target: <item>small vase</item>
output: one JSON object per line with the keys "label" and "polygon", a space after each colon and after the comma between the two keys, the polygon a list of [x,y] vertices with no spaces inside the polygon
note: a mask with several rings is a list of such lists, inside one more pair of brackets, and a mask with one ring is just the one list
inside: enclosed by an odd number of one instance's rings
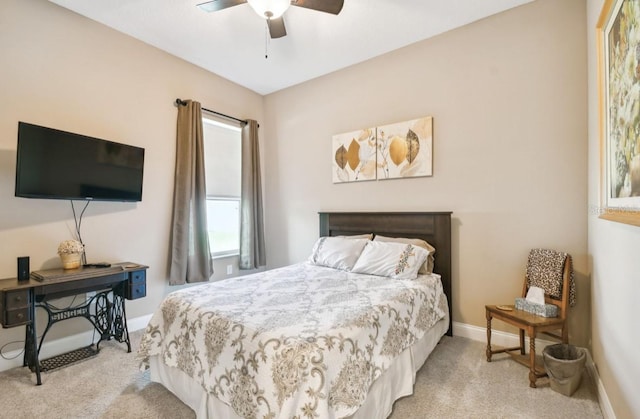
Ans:
{"label": "small vase", "polygon": [[58,256],[60,256],[63,265],[63,269],[67,270],[68,269],[75,269],[80,267],[81,263],[81,259],[82,253],[62,253]]}

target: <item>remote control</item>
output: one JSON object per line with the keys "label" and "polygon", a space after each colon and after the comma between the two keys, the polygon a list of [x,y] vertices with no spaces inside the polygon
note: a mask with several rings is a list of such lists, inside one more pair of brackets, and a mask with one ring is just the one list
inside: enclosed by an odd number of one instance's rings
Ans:
{"label": "remote control", "polygon": [[87,267],[102,268],[107,268],[111,266],[112,265],[110,263],[102,262],[99,263],[87,264],[83,265],[83,267]]}
{"label": "remote control", "polygon": [[94,267],[101,268],[106,268],[111,266],[111,264],[109,263],[103,262],[99,262],[101,263],[97,263],[93,264]]}

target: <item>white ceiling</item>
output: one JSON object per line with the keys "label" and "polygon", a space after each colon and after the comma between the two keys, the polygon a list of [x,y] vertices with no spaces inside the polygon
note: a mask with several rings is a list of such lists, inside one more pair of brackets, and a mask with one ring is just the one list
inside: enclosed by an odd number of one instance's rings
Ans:
{"label": "white ceiling", "polygon": [[[312,79],[503,11],[534,0],[344,0],[344,7],[338,16],[291,6],[284,15],[287,37],[267,41],[266,23],[247,3],[212,13],[204,12],[195,5],[206,0],[49,0],[55,3],[163,50],[263,95]],[[265,49],[269,55],[265,60]]]}

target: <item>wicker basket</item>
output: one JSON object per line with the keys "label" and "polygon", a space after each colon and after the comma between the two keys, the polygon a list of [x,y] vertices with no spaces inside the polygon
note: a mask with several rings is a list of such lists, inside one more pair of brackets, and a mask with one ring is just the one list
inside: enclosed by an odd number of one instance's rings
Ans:
{"label": "wicker basket", "polygon": [[80,267],[81,263],[81,259],[82,253],[61,253],[59,255],[61,259],[63,265],[63,269],[75,269]]}

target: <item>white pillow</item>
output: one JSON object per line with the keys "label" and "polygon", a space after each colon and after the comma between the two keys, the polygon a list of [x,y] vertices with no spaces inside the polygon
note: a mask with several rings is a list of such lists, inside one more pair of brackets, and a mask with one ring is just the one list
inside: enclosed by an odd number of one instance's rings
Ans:
{"label": "white pillow", "polygon": [[428,256],[428,251],[420,247],[410,244],[392,242],[374,241],[368,242],[357,261],[353,267],[352,272],[390,277],[396,279],[415,279],[420,268],[424,263]]}
{"label": "white pillow", "polygon": [[322,237],[317,240],[314,246],[310,257],[309,262],[315,265],[324,266],[342,270],[351,270],[356,261],[360,255],[363,249],[369,240],[365,238],[356,239],[341,237]]}
{"label": "white pillow", "polygon": [[405,238],[399,238],[376,235],[374,239],[375,241],[396,242],[402,243],[411,244],[421,247],[428,251],[428,256],[426,260],[417,273],[422,274],[431,274],[433,271],[435,259],[434,256],[436,249],[427,242],[423,240],[419,239]]}

